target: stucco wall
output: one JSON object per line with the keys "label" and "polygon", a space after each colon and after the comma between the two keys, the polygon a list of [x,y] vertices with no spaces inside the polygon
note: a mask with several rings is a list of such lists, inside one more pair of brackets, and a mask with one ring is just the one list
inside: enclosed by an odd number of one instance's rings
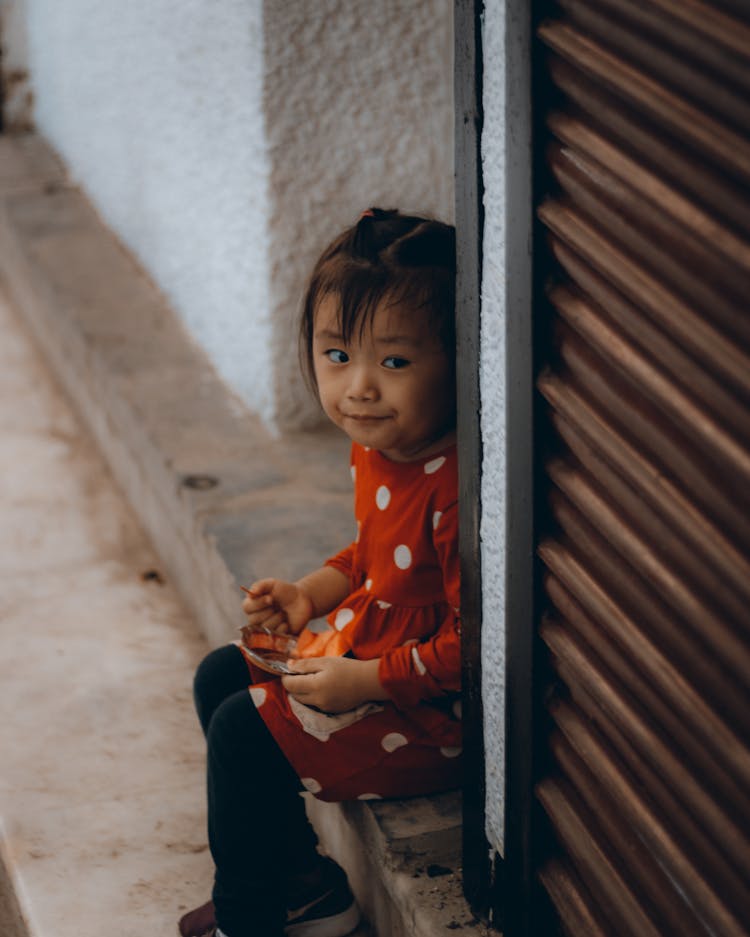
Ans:
{"label": "stucco wall", "polygon": [[505,665],[505,428],[505,301],[504,147],[505,122],[504,117],[505,76],[504,71],[504,9],[501,0],[487,0],[483,39],[484,73],[484,127],[482,141],[485,223],[483,249],[482,311],[480,379],[482,410],[483,462],[482,471],[482,590],[483,594],[482,673],[482,691],[485,719],[485,737],[487,800],[487,830],[490,841],[501,853],[503,842],[505,735],[504,727]]}
{"label": "stucco wall", "polygon": [[373,201],[452,215],[452,4],[447,0],[231,0],[64,0],[26,0],[37,123],[126,245],[135,252],[216,363],[223,376],[270,425],[301,425],[318,417],[298,375],[294,321],[305,275],[320,247]]}
{"label": "stucco wall", "polygon": [[[531,180],[529,13],[526,0],[486,0],[483,29],[483,92],[484,124],[482,142],[485,217],[481,309],[480,381],[483,452],[482,479],[482,689],[486,762],[486,822],[488,839],[502,856],[505,842],[506,684],[506,620],[520,610],[528,583],[518,582],[518,572],[525,573],[530,551],[530,443],[532,428],[530,416]],[[523,550],[520,565],[511,551]]]}
{"label": "stucco wall", "polygon": [[[295,360],[293,320],[309,269],[325,244],[371,204],[431,213],[451,222],[453,217],[453,62],[452,3],[448,0],[319,0],[315,2],[279,1],[266,4],[267,122],[271,168],[269,246],[275,351],[280,360]],[[277,398],[282,417],[306,419],[312,412],[295,367],[278,372]]]}
{"label": "stucco wall", "polygon": [[267,219],[267,166],[262,103],[262,0],[127,0],[27,0],[31,65],[38,127],[61,153],[76,180],[84,186],[108,222],[149,270],[228,380],[241,391],[253,408],[268,416],[272,407],[267,349],[270,333],[265,234]]}

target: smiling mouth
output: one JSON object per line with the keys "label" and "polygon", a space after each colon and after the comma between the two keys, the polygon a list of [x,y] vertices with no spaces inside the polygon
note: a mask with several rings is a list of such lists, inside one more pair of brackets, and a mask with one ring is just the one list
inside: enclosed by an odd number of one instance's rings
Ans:
{"label": "smiling mouth", "polygon": [[359,422],[374,422],[381,421],[388,418],[384,416],[365,415],[347,414],[343,414],[345,418],[353,420]]}

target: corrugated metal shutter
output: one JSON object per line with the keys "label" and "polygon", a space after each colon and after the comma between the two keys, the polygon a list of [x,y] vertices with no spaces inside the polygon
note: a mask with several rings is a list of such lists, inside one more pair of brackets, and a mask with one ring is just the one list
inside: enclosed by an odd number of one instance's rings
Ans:
{"label": "corrugated metal shutter", "polygon": [[551,448],[546,468],[551,525],[540,546],[548,608],[540,627],[555,679],[546,703],[550,730],[546,764],[535,791],[554,838],[537,870],[566,934],[581,936],[746,935],[750,930],[748,875],[750,868],[750,705],[750,447],[750,16],[747,2],[674,0],[563,0],[539,29],[555,101],[547,120],[551,194],[538,211],[548,232],[553,273],[548,295],[554,341],[537,383],[548,406]]}

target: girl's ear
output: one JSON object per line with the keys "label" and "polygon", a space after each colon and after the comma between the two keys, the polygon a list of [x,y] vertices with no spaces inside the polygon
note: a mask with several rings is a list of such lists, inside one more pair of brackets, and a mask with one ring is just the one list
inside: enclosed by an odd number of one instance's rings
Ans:
{"label": "girl's ear", "polygon": [[435,222],[428,222],[419,226],[395,245],[394,258],[400,265],[413,267],[432,266],[455,270],[455,230],[450,226]]}

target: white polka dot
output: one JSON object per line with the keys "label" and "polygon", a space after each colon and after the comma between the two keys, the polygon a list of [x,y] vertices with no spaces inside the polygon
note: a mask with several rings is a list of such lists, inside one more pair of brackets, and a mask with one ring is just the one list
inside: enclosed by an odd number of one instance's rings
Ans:
{"label": "white polka dot", "polygon": [[361,523],[358,519],[356,523],[357,525],[357,530],[355,540],[356,543],[359,543],[360,539],[361,529]]}
{"label": "white polka dot", "polygon": [[408,646],[413,645],[419,643],[417,638],[411,638],[404,641],[402,646]]}
{"label": "white polka dot", "polygon": [[364,793],[359,795],[357,799],[362,801],[371,800],[377,800],[382,799],[382,795],[374,793]]}
{"label": "white polka dot", "polygon": [[310,792],[314,794],[320,792],[322,788],[321,784],[317,780],[313,778],[300,778],[301,782],[306,789]]}
{"label": "white polka dot", "polygon": [[382,600],[377,600],[377,603],[376,603],[381,610],[384,610],[389,608],[392,607],[392,603],[387,602]]}
{"label": "white polka dot", "polygon": [[462,718],[462,700],[456,700],[453,704],[452,709],[454,716],[458,719]]}
{"label": "white polka dot", "polygon": [[353,610],[346,608],[342,608],[337,613],[334,620],[334,625],[336,629],[340,631],[353,620],[354,616]]}
{"label": "white polka dot", "polygon": [[426,667],[422,661],[416,646],[412,648],[411,655],[414,662],[415,667],[417,671],[421,676],[428,672]]}
{"label": "white polka dot", "polygon": [[384,485],[382,485],[377,489],[375,498],[377,506],[380,510],[385,510],[389,505],[391,498],[391,491]]}
{"label": "white polka dot", "polygon": [[365,590],[370,591],[372,587],[373,582],[372,579],[367,579],[365,583]]}
{"label": "white polka dot", "polygon": [[407,546],[402,544],[397,547],[394,552],[394,562],[399,569],[406,570],[411,566],[412,560],[411,550]]}
{"label": "white polka dot", "polygon": [[352,464],[350,468],[352,480],[356,482],[356,466]]}
{"label": "white polka dot", "polygon": [[316,619],[308,622],[307,627],[308,630],[315,634],[319,634],[331,630],[331,627],[325,619]]}
{"label": "white polka dot", "polygon": [[256,708],[260,708],[266,700],[267,693],[263,687],[250,687],[249,692]]}
{"label": "white polka dot", "polygon": [[433,515],[432,521],[433,529],[436,529],[442,516],[442,512],[436,511]]}
{"label": "white polka dot", "polygon": [[441,747],[440,751],[443,756],[447,758],[454,758],[460,755],[462,751],[462,747]]}
{"label": "white polka dot", "polygon": [[432,474],[439,470],[446,461],[446,457],[442,456],[436,458],[425,464],[424,468],[425,474]]}
{"label": "white polka dot", "polygon": [[381,746],[388,752],[392,752],[401,747],[408,744],[408,741],[404,735],[400,733],[388,733],[381,741]]}
{"label": "white polka dot", "polygon": [[365,446],[364,449],[364,451],[369,452],[371,447]]}

